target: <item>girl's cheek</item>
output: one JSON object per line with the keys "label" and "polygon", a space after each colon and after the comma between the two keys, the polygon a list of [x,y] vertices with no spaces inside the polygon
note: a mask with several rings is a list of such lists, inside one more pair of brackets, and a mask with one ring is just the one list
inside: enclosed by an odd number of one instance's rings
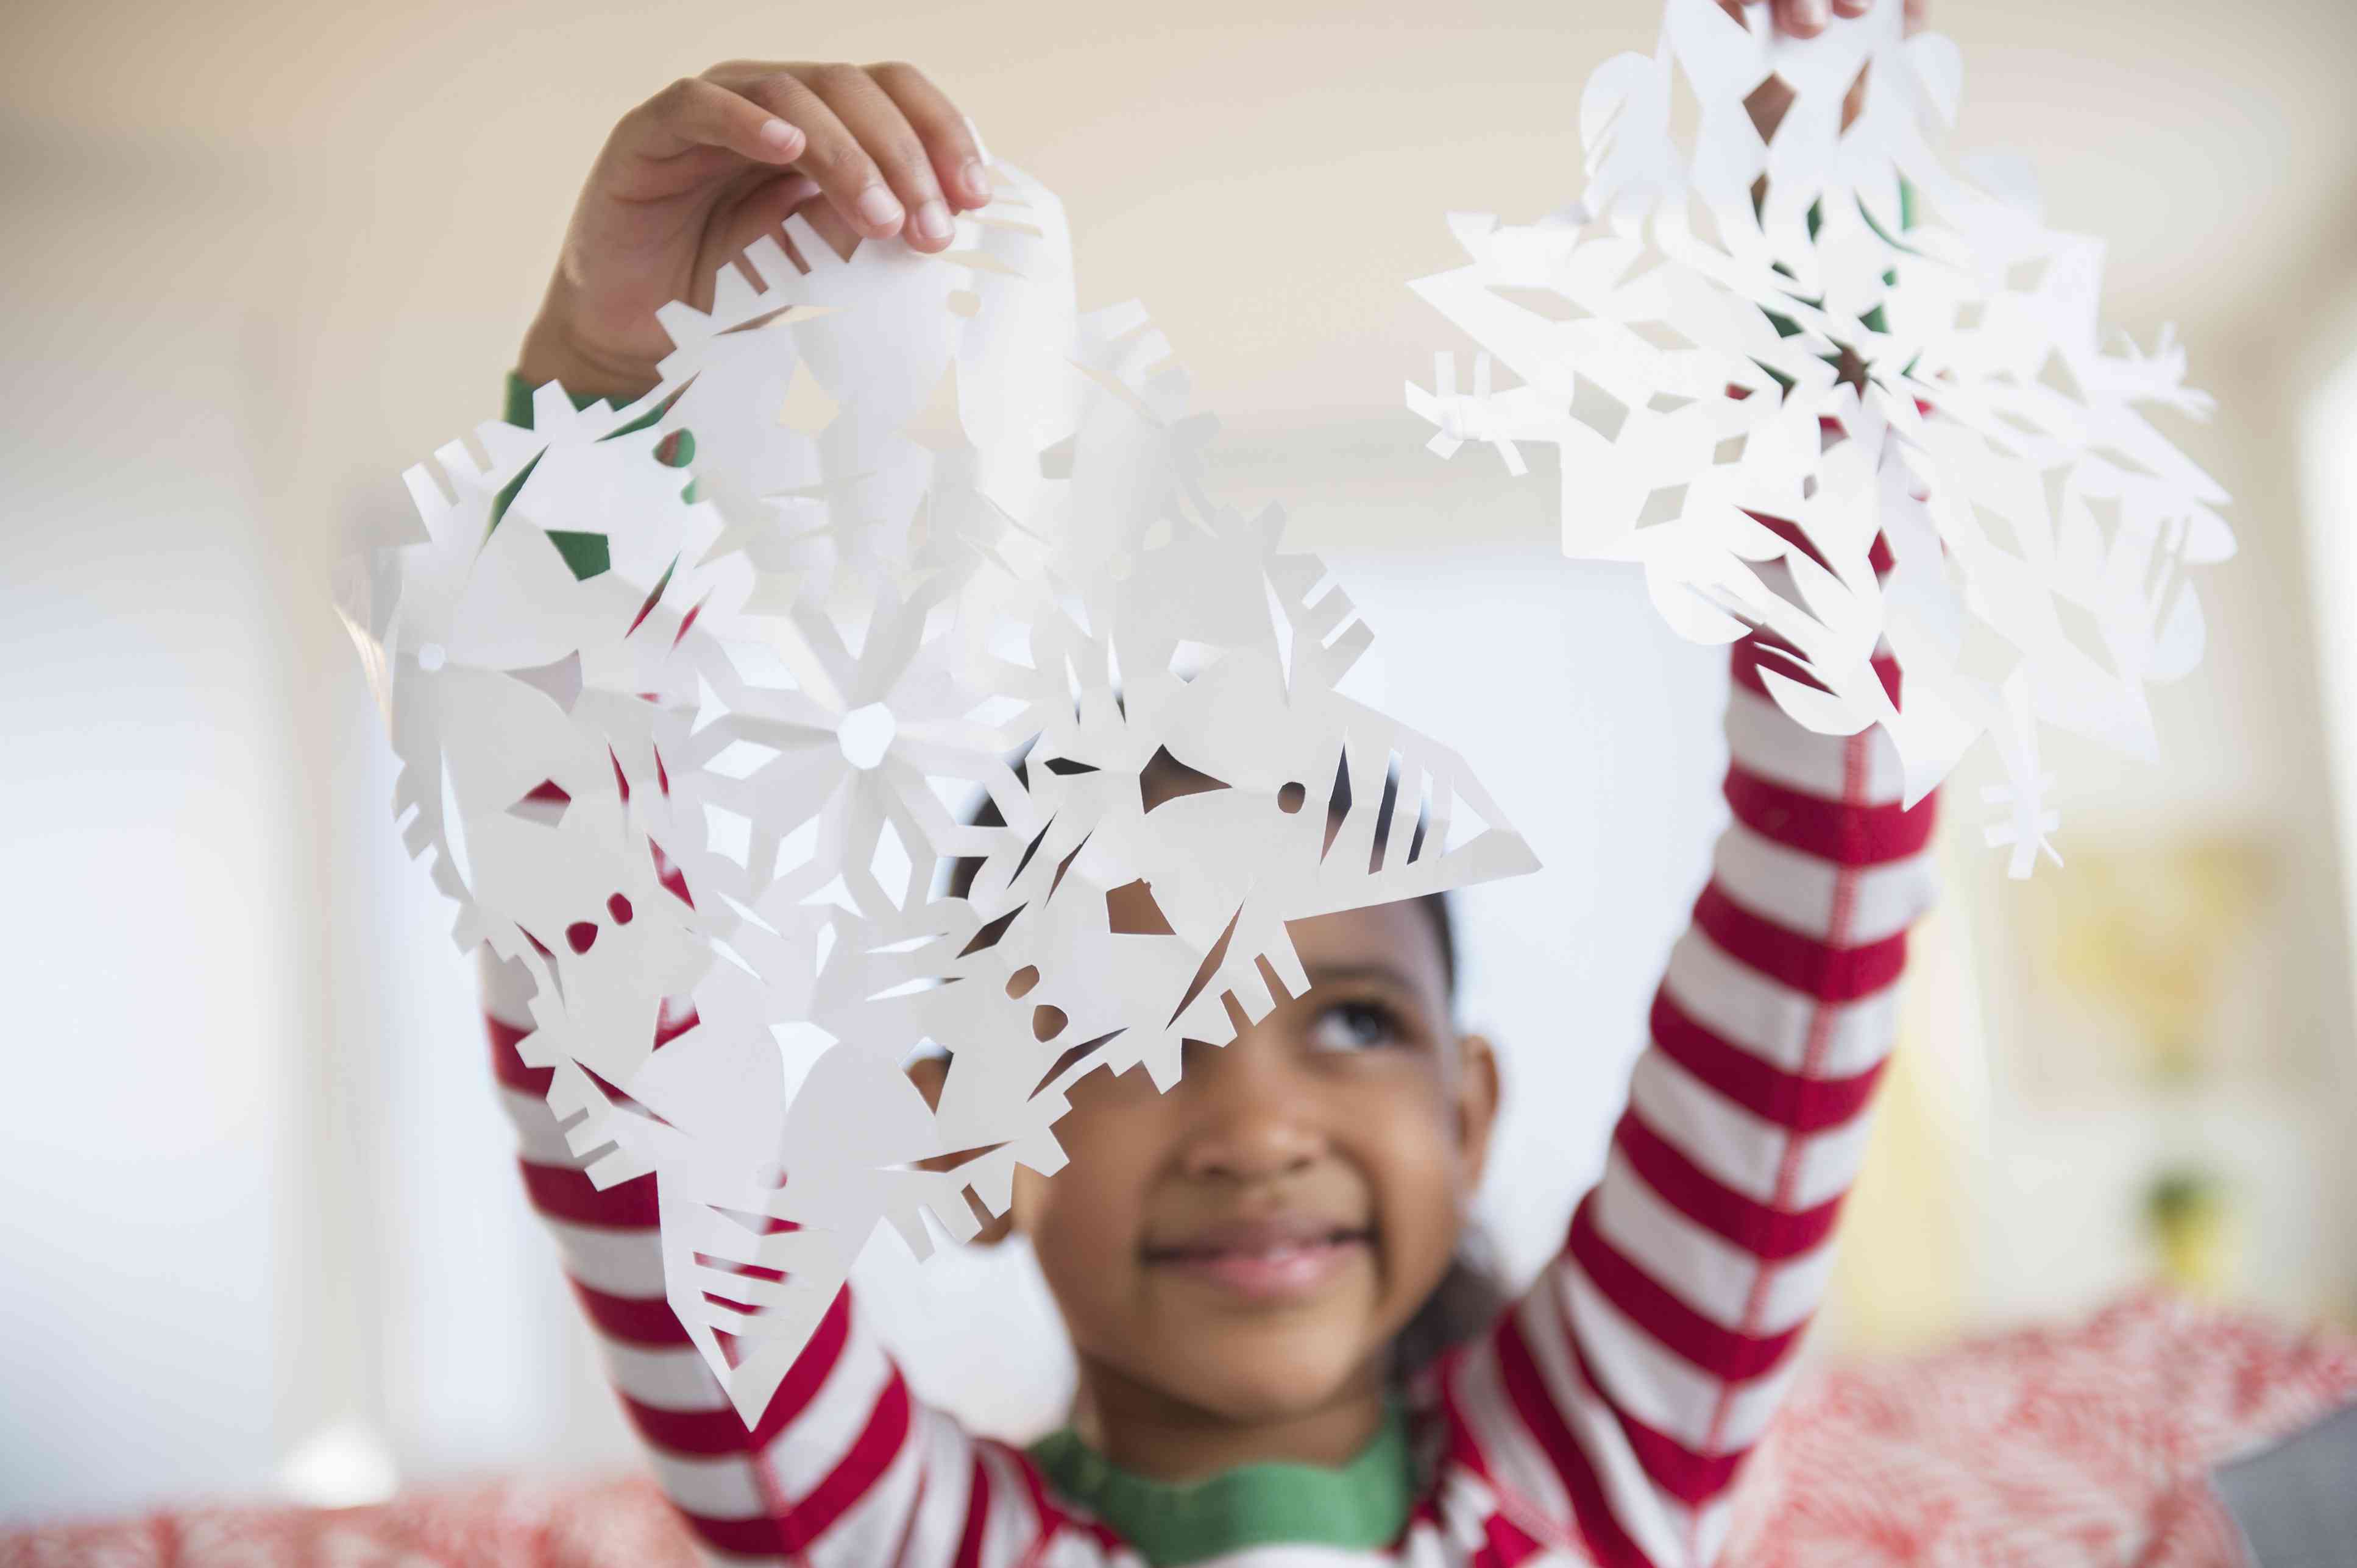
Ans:
{"label": "girl's cheek", "polygon": [[1454,1111],[1436,1087],[1424,1091],[1400,1094],[1380,1108],[1369,1107],[1353,1123],[1361,1131],[1353,1137],[1353,1154],[1362,1168],[1373,1174],[1384,1207],[1400,1215],[1404,1223],[1429,1224],[1419,1217],[1457,1208],[1464,1181],[1465,1162],[1459,1146]]}
{"label": "girl's cheek", "polygon": [[1351,1124],[1379,1124],[1386,1129],[1385,1146],[1402,1157],[1424,1163],[1449,1154],[1457,1140],[1457,1114],[1448,1086],[1437,1063],[1424,1061],[1409,1065],[1396,1076],[1371,1086],[1361,1103],[1345,1112]]}
{"label": "girl's cheek", "polygon": [[1039,1248],[1093,1249],[1120,1246],[1136,1229],[1149,1176],[1157,1165],[1161,1132],[1154,1116],[1117,1103],[1086,1103],[1075,1095],[1072,1109],[1055,1127],[1067,1156],[1066,1165],[1050,1178],[1018,1165],[1016,1194],[1018,1217]]}
{"label": "girl's cheek", "polygon": [[1116,1079],[1102,1070],[1081,1079],[1069,1092],[1071,1110],[1056,1125],[1055,1132],[1072,1166],[1147,1163],[1172,1136],[1173,1102],[1157,1090],[1144,1069],[1136,1068]]}

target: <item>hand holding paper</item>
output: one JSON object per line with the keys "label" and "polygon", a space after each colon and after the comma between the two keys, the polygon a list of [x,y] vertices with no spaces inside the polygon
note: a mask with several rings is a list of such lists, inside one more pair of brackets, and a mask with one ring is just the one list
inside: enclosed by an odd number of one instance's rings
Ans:
{"label": "hand holding paper", "polygon": [[797,211],[840,256],[860,240],[900,239],[918,250],[935,253],[950,244],[952,213],[979,209],[992,199],[978,142],[956,107],[914,66],[730,61],[673,82],[623,117],[608,138],[580,193],[544,305],[525,340],[518,369],[534,386],[556,380],[575,392],[633,398],[655,383],[655,365],[671,347],[654,320],[657,308],[675,299],[707,305],[715,274]]}
{"label": "hand holding paper", "polygon": [[[1835,18],[1853,19],[1870,14],[1875,0],[1717,0],[1721,7],[1736,21],[1745,22],[1747,9],[1756,16],[1764,12],[1777,29],[1795,38],[1814,38]],[[1930,0],[1905,0],[1904,16],[1910,33],[1925,24]]]}

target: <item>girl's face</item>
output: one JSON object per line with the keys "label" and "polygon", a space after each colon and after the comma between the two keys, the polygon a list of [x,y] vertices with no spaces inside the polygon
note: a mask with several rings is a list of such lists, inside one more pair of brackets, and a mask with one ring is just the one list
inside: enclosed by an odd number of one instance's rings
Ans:
{"label": "girl's face", "polygon": [[1386,1377],[1391,1343],[1445,1276],[1481,1165],[1498,1090],[1488,1044],[1452,1034],[1444,960],[1429,911],[1405,902],[1298,921],[1288,928],[1313,988],[1252,1025],[1230,1009],[1240,1032],[1227,1047],[1188,1044],[1180,1082],[1160,1094],[1142,1069],[1082,1078],[1058,1131],[1071,1162],[1052,1181],[1018,1167],[1014,1218],[1029,1237],[1092,1385],[1116,1381],[1133,1392],[1216,1421],[1257,1423],[1308,1415]]}

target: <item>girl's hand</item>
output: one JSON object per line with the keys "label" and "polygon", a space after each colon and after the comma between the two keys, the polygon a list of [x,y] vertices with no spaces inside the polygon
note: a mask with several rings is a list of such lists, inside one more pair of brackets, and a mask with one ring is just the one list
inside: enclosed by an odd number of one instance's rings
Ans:
{"label": "girl's hand", "polygon": [[[1853,18],[1866,15],[1872,7],[1873,0],[1718,0],[1719,7],[1738,22],[1749,27],[1745,13],[1749,6],[1766,5],[1771,25],[1779,30],[1798,38],[1814,38],[1835,17]],[[1792,90],[1773,78],[1746,105],[1763,139],[1769,139],[1792,101]],[[1926,26],[1930,0],[1904,0],[1903,31],[1910,36]],[[1845,100],[1841,126],[1846,130],[1862,109],[1864,84],[1862,77]]]}
{"label": "girl's hand", "polygon": [[[1800,38],[1814,38],[1835,17],[1855,18],[1870,11],[1873,0],[1719,0],[1722,8],[1740,22],[1746,5],[1767,3],[1776,28]],[[1930,0],[1905,0],[1905,29],[1911,34],[1925,24]]]}
{"label": "girl's hand", "polygon": [[569,392],[633,398],[656,384],[656,364],[672,349],[653,313],[674,298],[707,308],[716,270],[800,209],[828,242],[845,254],[856,242],[901,238],[920,251],[939,252],[952,242],[952,212],[983,208],[992,196],[976,145],[958,109],[913,66],[732,61],[674,82],[622,117],[609,135],[580,192],[544,301],[525,338],[516,370],[533,385],[559,380]]}

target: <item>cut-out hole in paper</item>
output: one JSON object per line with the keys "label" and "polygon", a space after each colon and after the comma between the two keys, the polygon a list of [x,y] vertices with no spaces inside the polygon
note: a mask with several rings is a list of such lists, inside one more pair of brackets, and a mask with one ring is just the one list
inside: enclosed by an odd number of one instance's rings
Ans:
{"label": "cut-out hole in paper", "polygon": [[1174,929],[1153,896],[1150,886],[1141,878],[1106,891],[1105,897],[1107,908],[1107,929],[1114,935],[1168,936],[1174,934]]}
{"label": "cut-out hole in paper", "polygon": [[1759,83],[1743,100],[1743,105],[1762,140],[1771,141],[1795,100],[1794,89],[1781,78],[1771,73]]}
{"label": "cut-out hole in paper", "polygon": [[568,714],[572,712],[583,688],[583,680],[580,658],[577,651],[547,664],[507,671],[510,676],[544,693]]}
{"label": "cut-out hole in paper", "polygon": [[1035,1097],[1094,1056],[1105,1047],[1119,1037],[1117,1034],[1110,1034],[1069,1047],[1054,1060],[1041,1076],[1032,1091]]}
{"label": "cut-out hole in paper", "polygon": [[1161,806],[1189,796],[1230,789],[1226,782],[1178,760],[1166,747],[1158,748],[1139,777],[1142,808],[1149,813]]}
{"label": "cut-out hole in paper", "polygon": [[778,424],[804,435],[815,435],[831,424],[840,411],[840,403],[820,383],[805,361],[796,361],[792,376],[775,416]]}
{"label": "cut-out hole in paper", "polygon": [[1635,520],[1635,526],[1641,528],[1675,522],[1683,517],[1686,500],[1687,486],[1681,484],[1663,487],[1652,492]]}
{"label": "cut-out hole in paper", "polygon": [[571,801],[571,796],[553,780],[544,780],[509,808],[509,814],[522,820],[551,827],[560,826]]}
{"label": "cut-out hole in paper", "polygon": [[1572,417],[1594,431],[1608,442],[1618,441],[1628,417],[1628,406],[1590,378],[1581,377],[1577,381],[1570,413]]}

